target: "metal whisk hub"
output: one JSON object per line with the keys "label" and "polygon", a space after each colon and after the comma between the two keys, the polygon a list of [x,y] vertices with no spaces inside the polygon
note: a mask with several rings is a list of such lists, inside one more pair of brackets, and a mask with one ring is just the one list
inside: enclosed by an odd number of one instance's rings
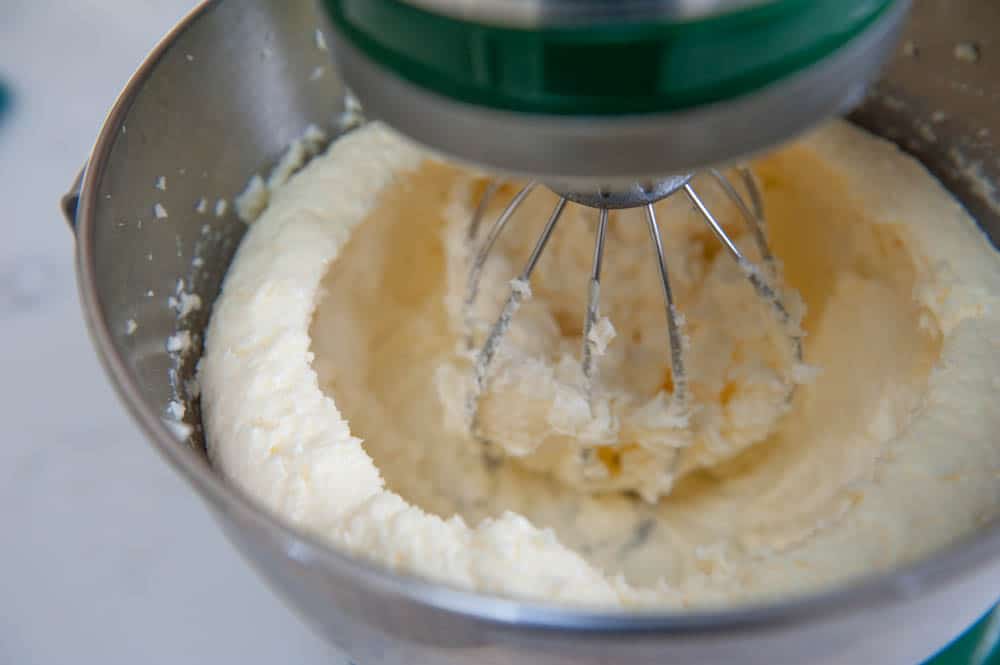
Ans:
{"label": "metal whisk hub", "polygon": [[571,202],[598,209],[627,209],[654,203],[670,196],[689,183],[694,174],[690,174],[668,176],[660,179],[619,185],[600,185],[594,186],[571,183],[554,183],[550,181],[546,183],[551,190]]}

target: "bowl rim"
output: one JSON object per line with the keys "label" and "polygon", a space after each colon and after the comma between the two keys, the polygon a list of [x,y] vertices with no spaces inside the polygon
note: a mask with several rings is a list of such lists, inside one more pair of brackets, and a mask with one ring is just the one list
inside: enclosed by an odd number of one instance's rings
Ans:
{"label": "bowl rim", "polygon": [[377,564],[350,556],[316,536],[301,531],[213,472],[200,454],[178,440],[156,411],[143,400],[137,381],[115,347],[108,322],[101,316],[101,300],[97,285],[93,243],[100,184],[115,142],[134,100],[168,49],[201,17],[219,4],[222,0],[206,0],[190,12],[162,38],[129,79],[106,116],[93,147],[83,175],[75,223],[77,284],[85,321],[101,363],[121,401],[140,428],[166,462],[189,483],[219,517],[270,532],[282,546],[286,555],[300,562],[319,565],[350,576],[370,588],[423,605],[470,618],[521,629],[607,633],[707,634],[768,630],[815,623],[864,609],[887,606],[920,597],[981,569],[1000,558],[1000,524],[995,523],[920,560],[886,572],[871,574],[835,588],[810,592],[790,598],[744,604],[735,607],[689,611],[589,609],[511,599],[392,572]]}

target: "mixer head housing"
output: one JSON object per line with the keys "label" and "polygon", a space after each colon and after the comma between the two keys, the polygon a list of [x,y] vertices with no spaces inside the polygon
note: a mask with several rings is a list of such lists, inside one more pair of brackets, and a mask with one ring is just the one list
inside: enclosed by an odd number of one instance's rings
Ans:
{"label": "mixer head housing", "polygon": [[591,191],[732,161],[777,144],[856,104],[892,47],[910,0],[621,0],[323,0],[339,38],[334,47],[343,76],[371,116],[383,120],[415,140],[452,157],[501,172],[572,183],[572,189]]}

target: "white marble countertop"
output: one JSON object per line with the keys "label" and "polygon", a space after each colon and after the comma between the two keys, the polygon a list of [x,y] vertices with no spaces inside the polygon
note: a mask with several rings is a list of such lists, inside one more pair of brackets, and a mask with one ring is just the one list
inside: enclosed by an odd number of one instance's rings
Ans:
{"label": "white marble countertop", "polygon": [[0,80],[13,90],[13,106],[0,120],[0,196],[4,202],[5,237],[0,246],[0,365],[6,375],[0,393],[0,421],[5,432],[0,451],[0,507],[5,533],[0,553],[0,663],[23,665],[77,663],[135,664],[220,663],[341,663],[340,659],[271,594],[222,537],[202,505],[145,441],[117,401],[97,362],[80,315],[73,271],[73,240],[56,204],[86,157],[105,114],[127,77],[162,34],[196,3],[192,0],[5,0],[0,27]]}

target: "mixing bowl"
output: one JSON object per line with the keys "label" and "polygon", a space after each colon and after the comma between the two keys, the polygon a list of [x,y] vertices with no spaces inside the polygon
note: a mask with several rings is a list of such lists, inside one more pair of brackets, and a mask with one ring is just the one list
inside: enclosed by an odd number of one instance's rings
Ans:
{"label": "mixing bowl", "polygon": [[[253,173],[266,170],[311,123],[333,132],[346,98],[331,61],[323,19],[309,0],[225,0],[205,3],[172,30],[139,69],[109,113],[83,174],[63,203],[76,234],[79,287],[85,315],[100,356],[123,401],[153,445],[203,499],[226,534],[272,587],[311,624],[362,665],[382,663],[581,664],[616,663],[880,664],[921,662],[994,604],[1000,587],[1000,525],[995,521],[970,538],[919,562],[830,591],[771,604],[712,612],[635,614],[569,610],[472,593],[395,574],[338,552],[265,511],[214,472],[204,453],[197,396],[191,381],[210,307],[245,226],[234,214],[232,200]],[[992,141],[1000,136],[1000,51],[991,50],[989,29],[1000,24],[1000,5],[972,0],[925,0],[916,2],[902,49],[852,120],[895,141],[920,159],[961,199],[995,241],[1000,238],[1000,196],[992,186],[1000,166]],[[194,335],[190,353],[178,354],[169,339],[183,329]],[[202,305],[179,318],[178,293],[197,293]],[[169,421],[182,413],[190,432]]]}

